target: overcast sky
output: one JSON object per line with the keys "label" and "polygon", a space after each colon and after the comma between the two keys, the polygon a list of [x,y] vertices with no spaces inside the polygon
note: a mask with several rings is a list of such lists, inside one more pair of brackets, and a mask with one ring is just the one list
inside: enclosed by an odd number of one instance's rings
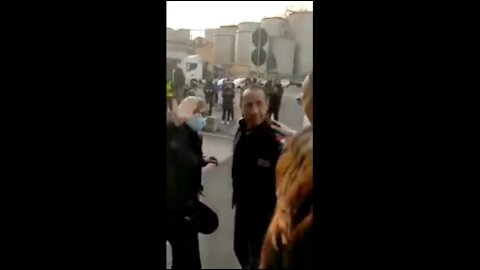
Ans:
{"label": "overcast sky", "polygon": [[264,17],[276,16],[284,14],[287,6],[294,5],[301,5],[305,7],[309,10],[313,10],[313,1],[167,1],[167,27],[175,29],[183,28],[188,29],[194,29],[217,28],[222,25],[226,25],[237,24],[246,21],[255,21],[259,22]]}

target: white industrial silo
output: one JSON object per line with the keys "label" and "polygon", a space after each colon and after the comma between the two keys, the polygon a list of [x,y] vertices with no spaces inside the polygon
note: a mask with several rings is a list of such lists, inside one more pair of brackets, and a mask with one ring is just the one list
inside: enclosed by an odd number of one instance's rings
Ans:
{"label": "white industrial silo", "polygon": [[297,12],[290,14],[287,18],[287,37],[291,38],[296,42],[295,65],[294,71],[295,75],[302,76],[306,76],[307,73],[313,69],[313,12],[309,11],[305,11],[301,12]]}
{"label": "white industrial silo", "polygon": [[234,59],[234,36],[230,35],[219,34],[215,34],[214,37],[214,63],[217,64],[223,65],[224,64],[232,64]]}
{"label": "white industrial silo", "polygon": [[186,41],[191,40],[191,34],[190,30],[186,29],[180,29],[175,32],[177,32],[176,36],[177,34],[178,39],[182,41]]}
{"label": "white industrial silo", "polygon": [[252,31],[252,32],[256,30],[256,29],[260,27],[260,23],[256,22],[241,22],[243,23],[239,23],[238,27],[238,31]]}
{"label": "white industrial silo", "polygon": [[172,41],[186,41],[190,40],[190,30],[186,29],[172,30],[167,28],[167,40]]}
{"label": "white industrial silo", "polygon": [[226,26],[222,26],[215,31],[214,40],[214,58],[216,64],[233,64],[234,60],[235,41],[235,37],[238,27],[235,25],[230,25]]}
{"label": "white industrial silo", "polygon": [[238,30],[236,34],[235,45],[235,55],[234,60],[235,64],[248,65],[250,65],[251,61],[250,56],[253,49],[252,37],[253,31],[246,31]]}
{"label": "white industrial silo", "polygon": [[215,33],[216,35],[217,28],[213,28],[209,29],[205,29],[205,39],[208,40],[208,41],[213,43],[214,37]]}
{"label": "white industrial silo", "polygon": [[264,28],[269,35],[269,37],[285,37],[287,25],[286,19],[279,17],[268,17],[270,18],[266,18],[262,19],[261,23],[261,27]]}
{"label": "white industrial silo", "polygon": [[296,44],[294,40],[286,38],[280,38],[271,38],[270,41],[271,45],[270,47],[271,55],[274,57],[276,65],[276,70],[275,70],[277,74],[285,76],[289,76],[293,75],[294,69],[295,50]]}
{"label": "white industrial silo", "polygon": [[238,29],[239,28],[235,25],[231,25],[227,26],[222,26],[216,30],[216,34],[228,35],[235,36],[236,32]]}

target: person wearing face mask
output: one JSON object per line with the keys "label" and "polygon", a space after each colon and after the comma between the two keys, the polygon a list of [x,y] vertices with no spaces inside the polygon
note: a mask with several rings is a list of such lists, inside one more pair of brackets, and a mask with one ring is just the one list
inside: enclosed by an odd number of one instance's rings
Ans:
{"label": "person wearing face mask", "polygon": [[218,219],[216,215],[210,208],[199,201],[199,196],[203,188],[201,182],[202,168],[211,163],[217,165],[219,161],[214,157],[204,158],[202,151],[202,138],[199,133],[204,128],[206,121],[207,107],[205,102],[197,97],[186,97],[173,112],[171,121],[167,123],[167,157],[167,175],[166,179],[167,193],[166,230],[167,240],[170,244],[173,258],[172,269],[201,269],[198,237],[198,233],[210,234],[218,227]]}
{"label": "person wearing face mask", "polygon": [[260,269],[313,269],[313,209],[313,125],[313,72],[309,73],[304,83],[304,91],[303,100],[305,113],[312,125],[308,126],[287,141],[285,151],[279,159],[276,169],[276,190],[277,198],[276,209],[264,240],[261,258]]}

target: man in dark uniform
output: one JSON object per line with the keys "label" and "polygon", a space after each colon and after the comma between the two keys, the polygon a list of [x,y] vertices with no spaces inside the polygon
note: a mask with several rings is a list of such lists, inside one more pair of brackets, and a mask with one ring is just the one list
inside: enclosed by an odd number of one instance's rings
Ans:
{"label": "man in dark uniform", "polygon": [[234,139],[234,151],[232,168],[233,188],[232,206],[236,208],[235,221],[234,251],[243,269],[258,269],[261,247],[276,204],[275,187],[275,167],[283,148],[283,140],[286,136],[278,126],[274,126],[266,116],[269,106],[267,96],[261,87],[256,85],[251,85],[245,91],[243,95],[242,110],[245,117],[239,121],[239,128]]}

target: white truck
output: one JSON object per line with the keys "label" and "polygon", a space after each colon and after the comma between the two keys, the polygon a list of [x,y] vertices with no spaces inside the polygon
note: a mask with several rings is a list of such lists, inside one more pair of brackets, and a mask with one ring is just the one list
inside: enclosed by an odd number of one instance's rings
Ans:
{"label": "white truck", "polygon": [[188,55],[183,61],[183,68],[187,85],[191,85],[193,81],[197,83],[197,84],[203,80],[205,76],[204,72],[206,68],[204,63],[199,55]]}
{"label": "white truck", "polygon": [[177,55],[167,54],[167,78],[171,78],[172,71],[174,66],[176,66],[178,61],[183,71],[185,78],[185,89],[187,90],[200,85],[200,83],[205,83],[205,79],[210,78],[221,78],[225,76],[226,70],[222,67],[217,65],[213,65],[213,74],[208,67],[209,63],[203,61],[199,55]]}
{"label": "white truck", "polygon": [[185,84],[190,85],[193,80],[198,81],[196,82],[203,80],[204,65],[201,59],[198,55],[191,55],[183,57],[167,58],[167,78],[169,78],[172,73],[173,68],[177,65],[178,61],[180,67],[183,71],[185,78]]}

